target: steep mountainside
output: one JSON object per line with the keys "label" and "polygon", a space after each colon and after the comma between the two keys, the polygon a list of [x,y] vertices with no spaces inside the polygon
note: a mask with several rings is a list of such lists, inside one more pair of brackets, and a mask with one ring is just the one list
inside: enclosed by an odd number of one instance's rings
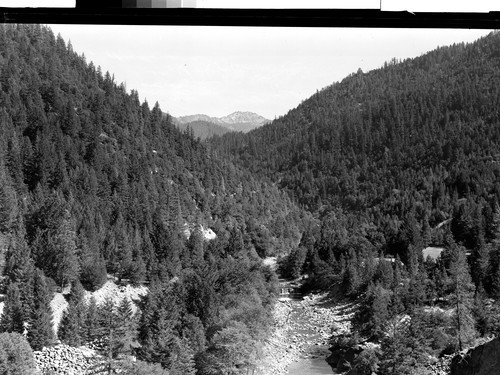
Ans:
{"label": "steep mountainside", "polygon": [[259,127],[269,122],[270,121],[261,116],[251,112],[240,112],[238,111],[226,116],[218,118],[206,116],[202,114],[178,117],[176,120],[181,124],[188,124],[197,121],[201,121],[215,124],[237,132],[243,132],[245,133],[251,130]]}
{"label": "steep mountainside", "polygon": [[[137,91],[127,92],[124,85],[115,84],[112,76],[73,51],[59,35],[56,39],[49,28],[35,25],[0,25],[0,237],[7,239],[1,249],[3,288],[2,293],[7,295],[0,325],[2,331],[24,332],[24,322],[29,324],[28,341],[36,351],[54,342],[49,302],[55,290],[66,291],[72,286],[67,315],[63,316],[58,334],[64,342],[76,346],[95,340],[103,340],[111,366],[116,356],[134,351],[143,361],[158,363],[172,374],[192,374],[195,367],[200,371],[236,366],[230,361],[238,360],[238,366],[251,366],[255,347],[264,334],[274,293],[272,272],[262,265],[262,257],[288,251],[297,246],[308,218],[277,187],[260,180],[218,156],[192,137],[176,128],[168,115],[164,115],[157,104],[140,103]],[[133,316],[126,301],[118,309],[109,304],[101,308],[83,304],[81,285],[93,291],[106,281],[107,274],[134,284],[148,283],[150,292],[142,303],[141,321]],[[238,359],[223,352],[227,341],[243,349]],[[214,230],[216,238],[205,242],[199,225]],[[185,223],[192,229],[189,239],[184,236]]]}
{"label": "steep mountainside", "polygon": [[412,207],[420,224],[433,226],[450,217],[462,198],[466,198],[464,210],[473,211],[480,204],[482,211],[493,207],[493,200],[499,197],[500,115],[498,109],[500,102],[500,68],[500,34],[494,33],[470,45],[461,44],[437,49],[418,58],[388,63],[382,68],[366,73],[360,71],[319,92],[281,118],[246,135],[229,133],[213,141],[213,146],[230,155],[242,165],[253,171],[271,178],[297,198],[300,203],[313,210],[334,206],[369,217],[379,226],[395,226],[391,217],[401,221]]}
{"label": "steep mountainside", "polygon": [[[500,282],[500,110],[500,33],[494,32],[472,43],[439,48],[417,58],[386,63],[382,68],[365,73],[359,71],[317,93],[284,116],[247,134],[230,133],[211,139],[212,148],[231,156],[235,162],[262,176],[270,178],[296,198],[300,204],[312,210],[321,220],[320,229],[305,232],[300,246],[279,264],[283,274],[296,277],[307,273],[307,284],[312,288],[320,288],[358,300],[359,308],[352,320],[353,335],[332,338],[333,353],[348,353],[347,360],[336,358],[348,374],[401,374],[430,373],[440,358],[473,345],[476,339],[500,334]],[[429,244],[444,248],[437,259],[423,259],[423,251]]]}

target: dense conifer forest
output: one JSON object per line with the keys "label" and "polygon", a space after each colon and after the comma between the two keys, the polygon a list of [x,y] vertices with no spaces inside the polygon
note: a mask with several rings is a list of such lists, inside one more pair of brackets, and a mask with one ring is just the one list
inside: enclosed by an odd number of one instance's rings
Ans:
{"label": "dense conifer forest", "polygon": [[200,140],[204,140],[211,137],[215,135],[222,135],[229,132],[230,130],[219,125],[214,124],[207,121],[203,121],[199,120],[200,121],[194,121],[190,123],[182,123],[178,122],[176,125],[182,130],[186,131],[191,132],[191,135],[195,138],[200,138]]}
{"label": "dense conifer forest", "polygon": [[[245,135],[232,133],[211,139],[211,146],[255,174],[270,179],[292,196],[302,208],[311,211],[321,224],[304,232],[299,247],[281,262],[282,273],[292,277],[308,274],[308,288],[327,290],[340,297],[347,296],[360,302],[360,308],[353,322],[353,334],[331,342],[335,349],[356,349],[356,355],[349,368],[357,374],[422,374],[432,358],[466,348],[478,338],[499,334],[500,260],[500,89],[500,33],[494,32],[472,43],[442,47],[413,59],[387,62],[382,68],[365,73],[361,70],[318,92],[282,117]],[[424,258],[423,251],[428,245],[444,249],[438,258]]]}
{"label": "dense conifer forest", "polygon": [[[261,260],[268,256],[286,253],[299,243],[302,231],[313,220],[274,185],[256,178],[173,125],[170,117],[156,105],[139,101],[137,92],[115,82],[112,74],[101,69],[73,51],[72,46],[46,27],[34,25],[0,25],[0,266],[5,304],[0,323],[3,332],[26,334],[31,348],[37,350],[55,343],[50,302],[54,293],[64,291],[69,303],[56,338],[72,346],[93,342],[105,347],[109,370],[129,354],[135,354],[139,361],[131,373],[206,374],[231,374],[252,369],[257,357],[260,342],[265,335],[276,293],[276,276]],[[109,278],[135,285],[147,285],[150,291],[141,303],[140,313],[135,313],[127,300],[117,307],[110,301],[102,306],[83,302],[84,291],[95,291]],[[1,336],[2,345],[24,347],[18,336]],[[216,239],[206,240],[202,232],[209,228],[216,234]]]}

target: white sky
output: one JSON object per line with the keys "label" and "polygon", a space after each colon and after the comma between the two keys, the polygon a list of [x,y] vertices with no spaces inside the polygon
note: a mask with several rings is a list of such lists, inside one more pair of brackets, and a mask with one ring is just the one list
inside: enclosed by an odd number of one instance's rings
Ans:
{"label": "white sky", "polygon": [[162,110],[176,116],[200,113],[220,117],[236,111],[252,111],[271,119],[284,114],[318,90],[342,79],[359,68],[365,71],[380,67],[393,57],[402,58],[418,56],[437,47],[463,41],[472,41],[490,31],[484,30],[377,29],[320,28],[262,28],[238,27],[111,26],[51,25],[55,34],[59,33],[66,41],[70,38],[74,50],[85,55],[87,60],[114,74],[117,82],[125,82],[128,89],[138,89],[141,101],[146,97],[151,106],[158,100]]}
{"label": "white sky", "polygon": [[[252,111],[271,119],[284,114],[318,90],[342,79],[359,68],[366,71],[379,67],[392,58],[404,58],[418,56],[437,47],[463,41],[469,42],[487,34],[489,30],[368,29],[328,28],[187,27],[165,26],[51,25],[55,34],[60,33],[65,40],[71,40],[74,49],[103,70],[114,74],[117,82],[126,82],[128,89],[138,89],[141,100],[146,98],[151,105],[158,101],[163,110],[177,116],[200,113],[220,117],[236,111]],[[285,7],[379,8],[381,4],[383,10],[442,11],[477,11],[500,10],[499,0],[381,0],[197,0],[198,7],[252,7],[256,8]],[[75,0],[0,0],[0,6],[73,7]]]}

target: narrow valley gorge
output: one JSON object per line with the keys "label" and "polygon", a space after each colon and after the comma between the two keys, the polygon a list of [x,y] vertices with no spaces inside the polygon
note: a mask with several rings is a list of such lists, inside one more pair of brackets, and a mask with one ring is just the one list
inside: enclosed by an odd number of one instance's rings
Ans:
{"label": "narrow valley gorge", "polygon": [[[317,91],[272,121],[252,112],[237,111],[221,118],[202,115],[171,117],[167,103],[149,102],[74,48],[68,38],[41,24],[0,24],[0,374],[33,375],[330,375],[493,375],[498,373],[500,316],[500,36],[495,30],[474,41],[440,47],[413,58],[389,60],[377,69],[356,72]],[[200,93],[211,92],[220,75],[243,69],[239,64],[224,73],[223,58],[197,72],[187,62],[194,56],[174,56],[175,39],[155,46],[154,52],[166,57],[155,81],[146,84],[156,89],[182,72],[206,83]],[[259,88],[253,71],[271,60],[243,56],[241,64],[251,59],[242,87],[250,91]],[[231,94],[224,98],[206,95],[203,100],[215,108],[221,101],[244,104]],[[275,92],[261,92],[269,106],[287,91],[276,84]],[[231,51],[221,40],[220,50],[206,43],[209,51]],[[174,91],[178,97],[186,93],[179,84]]]}

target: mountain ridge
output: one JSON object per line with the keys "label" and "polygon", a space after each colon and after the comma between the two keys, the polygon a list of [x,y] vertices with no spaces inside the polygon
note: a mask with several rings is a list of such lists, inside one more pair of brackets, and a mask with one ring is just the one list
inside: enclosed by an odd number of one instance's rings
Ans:
{"label": "mountain ridge", "polygon": [[213,117],[203,114],[190,115],[177,117],[176,120],[179,124],[188,124],[197,121],[201,121],[215,124],[216,125],[224,127],[233,131],[238,131],[247,132],[261,126],[271,121],[256,113],[247,111],[236,111],[228,115],[220,117]]}

